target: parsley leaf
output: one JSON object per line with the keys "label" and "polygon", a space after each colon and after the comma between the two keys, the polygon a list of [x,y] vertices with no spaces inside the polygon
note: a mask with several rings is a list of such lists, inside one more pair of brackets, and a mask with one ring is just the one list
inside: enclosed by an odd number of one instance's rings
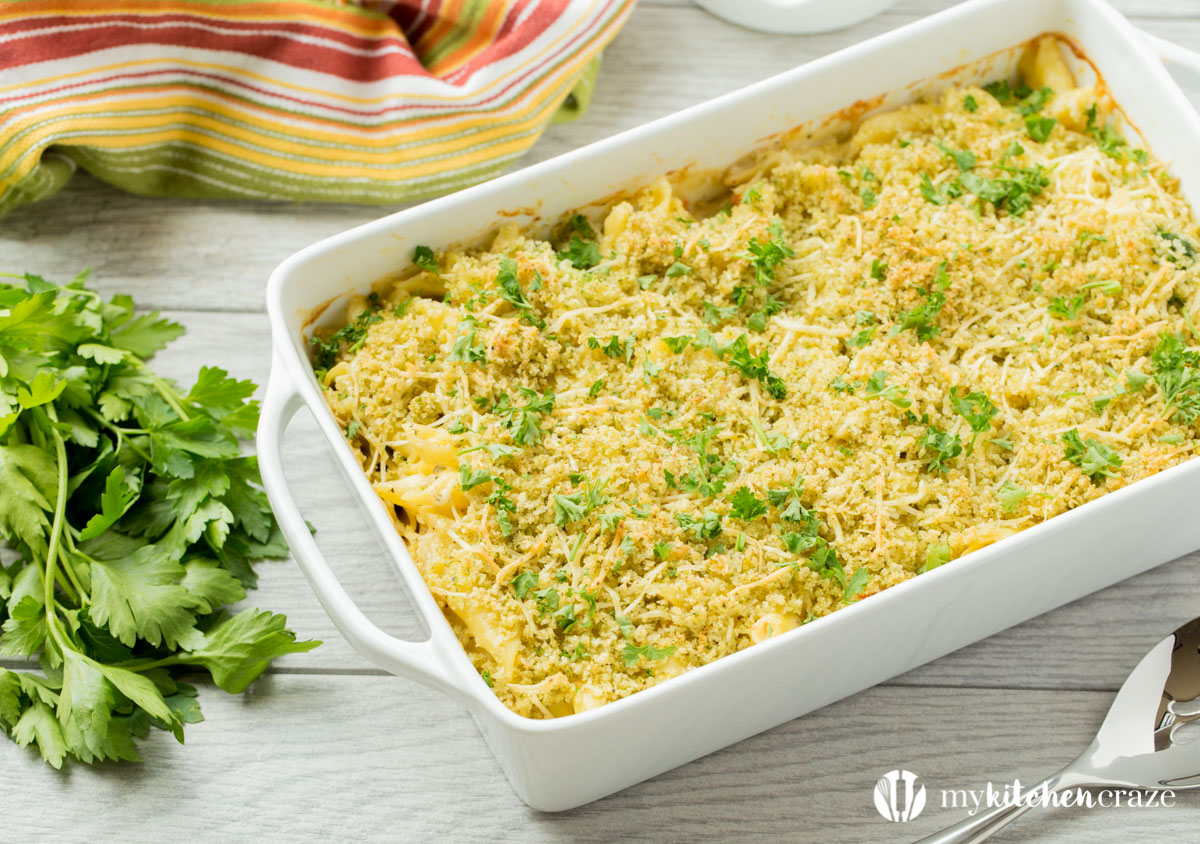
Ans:
{"label": "parsley leaf", "polygon": [[1057,122],[1056,118],[1036,115],[1030,115],[1025,117],[1025,123],[1028,134],[1034,140],[1043,143],[1047,141],[1053,128]]}
{"label": "parsley leaf", "polygon": [[535,327],[545,328],[545,321],[535,314],[518,281],[518,267],[516,261],[508,256],[500,259],[500,268],[496,278],[496,283],[499,297],[521,311],[522,319]]}
{"label": "parsley leaf", "polygon": [[847,581],[844,588],[843,601],[844,604],[849,604],[855,599],[864,591],[871,576],[870,572],[865,566],[855,569],[851,576]]}
{"label": "parsley leaf", "polygon": [[627,667],[631,667],[643,658],[652,661],[656,661],[664,659],[676,651],[676,645],[665,648],[657,648],[651,645],[635,646],[627,642],[622,649],[622,659]]}
{"label": "parsley leaf", "polygon": [[923,172],[921,174],[920,193],[926,201],[936,206],[942,206],[947,204],[949,200],[942,192],[939,188],[932,183],[927,173]]}
{"label": "parsley leaf", "polygon": [[[66,761],[137,760],[136,742],[151,726],[172,732],[182,743],[184,726],[201,718],[192,687],[177,681],[182,671],[206,670],[221,688],[240,693],[279,654],[308,651],[319,642],[297,642],[283,617],[251,610],[229,619],[223,605],[241,600],[255,581],[253,561],[287,553],[261,487],[255,458],[242,456],[238,441],[253,434],[258,414],[254,384],[204,366],[187,392],[153,371],[145,359],[182,333],[181,327],[154,314],[135,315],[130,297],[103,299],[78,279],[64,288],[28,275],[21,284],[0,283],[0,537],[17,562],[0,568],[0,655],[39,658],[44,675],[0,669],[0,729],[21,745],[36,744],[45,761],[58,768]],[[379,314],[378,296],[364,312],[326,339],[313,338],[314,364],[329,366],[347,345],[360,346]]]}
{"label": "parsley leaf", "polygon": [[1065,445],[1064,457],[1067,461],[1076,465],[1095,483],[1100,484],[1104,478],[1115,476],[1115,470],[1122,466],[1123,460],[1113,449],[1094,439],[1083,440],[1074,428],[1063,434],[1062,439]]}
{"label": "parsley leaf", "polygon": [[1189,425],[1200,418],[1200,350],[1187,349],[1182,335],[1168,334],[1162,336],[1151,357],[1155,382],[1160,391],[1167,409],[1167,418],[1184,425]]}
{"label": "parsley leaf", "polygon": [[954,160],[960,171],[964,173],[973,169],[976,163],[976,156],[969,150],[957,151],[944,145],[939,141],[935,141],[935,145],[942,151],[944,155]]}
{"label": "parsley leaf", "polygon": [[726,346],[722,351],[729,356],[729,363],[748,379],[758,380],[763,383],[768,394],[773,398],[782,400],[787,394],[787,386],[779,376],[768,369],[769,352],[765,349],[756,356],[750,352],[747,340],[747,335],[743,334]]}
{"label": "parsley leaf", "polygon": [[586,241],[573,234],[566,249],[557,253],[557,258],[568,262],[573,266],[580,269],[590,269],[600,263],[601,258],[598,246],[594,241]]}
{"label": "parsley leaf", "polygon": [[438,274],[440,270],[431,247],[423,245],[419,245],[415,247],[412,258],[412,264],[425,271]]}
{"label": "parsley leaf", "polygon": [[1031,493],[1015,484],[1010,481],[1006,481],[997,492],[997,497],[1001,506],[1001,512],[1005,514],[1013,512]]}
{"label": "parsley leaf", "polygon": [[721,534],[723,529],[720,515],[706,509],[699,518],[687,513],[675,513],[675,519],[680,528],[685,532],[693,534],[697,539],[704,540],[712,539]]}
{"label": "parsley leaf", "polygon": [[951,404],[956,413],[965,419],[973,432],[972,440],[966,449],[969,455],[978,435],[988,430],[991,425],[991,419],[998,413],[998,409],[985,393],[978,391],[959,395],[958,387],[952,387],[949,394]]}
{"label": "parsley leaf", "polygon": [[894,335],[906,329],[914,330],[920,342],[929,342],[940,333],[941,327],[935,324],[934,320],[943,308],[946,302],[945,292],[949,285],[946,261],[942,261],[939,265],[932,283],[930,287],[917,287],[921,302],[911,310],[897,315],[898,324],[890,331]]}
{"label": "parsley leaf", "polygon": [[737,518],[746,521],[752,520],[766,513],[766,503],[755,496],[748,486],[741,486],[729,498],[731,506],[729,515],[733,518]]}
{"label": "parsley leaf", "polygon": [[760,286],[768,286],[775,278],[775,268],[787,258],[794,257],[795,253],[787,244],[783,237],[781,221],[775,220],[768,227],[770,236],[764,243],[752,237],[747,244],[747,251],[744,255],[754,268],[756,281]]}
{"label": "parsley leaf", "polygon": [[927,550],[926,559],[924,563],[918,571],[918,573],[924,573],[930,571],[943,565],[950,561],[952,552],[948,545],[935,543],[930,545]]}
{"label": "parsley leaf", "polygon": [[678,336],[661,338],[671,352],[675,354],[679,354],[689,346],[693,338],[691,335],[682,335]]}
{"label": "parsley leaf", "polygon": [[929,425],[920,441],[921,449],[929,454],[925,470],[933,472],[937,471],[942,472],[947,471],[946,461],[956,457],[964,451],[961,441],[957,435],[950,434],[933,425]]}
{"label": "parsley leaf", "polygon": [[551,393],[545,393],[539,396],[536,391],[521,385],[517,390],[529,400],[523,405],[515,406],[511,404],[507,393],[501,393],[492,409],[493,414],[505,417],[505,424],[517,444],[524,446],[536,446],[542,442],[544,432],[540,425],[539,417],[553,411],[555,396]]}
{"label": "parsley leaf", "polygon": [[908,408],[913,403],[907,397],[908,390],[894,385],[887,385],[889,374],[884,370],[878,370],[868,379],[864,387],[863,399],[884,399],[901,408]]}
{"label": "parsley leaf", "polygon": [[481,344],[476,344],[476,337],[480,322],[470,315],[464,317],[448,358],[451,362],[472,362],[484,367],[487,363],[487,349]]}

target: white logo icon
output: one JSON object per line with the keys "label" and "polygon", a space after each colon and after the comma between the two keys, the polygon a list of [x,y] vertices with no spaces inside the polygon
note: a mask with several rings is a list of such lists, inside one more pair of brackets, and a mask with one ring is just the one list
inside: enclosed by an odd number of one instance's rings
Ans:
{"label": "white logo icon", "polygon": [[925,807],[926,799],[926,790],[924,784],[918,787],[916,774],[902,769],[888,772],[876,782],[874,794],[875,806],[881,816],[886,820],[894,822],[906,822],[919,816]]}

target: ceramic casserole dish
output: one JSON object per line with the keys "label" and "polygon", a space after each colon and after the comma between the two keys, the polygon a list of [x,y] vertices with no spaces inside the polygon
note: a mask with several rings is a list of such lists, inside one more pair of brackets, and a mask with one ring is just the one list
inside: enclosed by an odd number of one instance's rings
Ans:
{"label": "ceramic casserole dish", "polygon": [[[974,0],[731,94],[502,178],[395,214],[320,242],[290,257],[271,275],[267,293],[274,359],[258,435],[259,460],[269,497],[295,557],[336,626],[362,655],[387,671],[433,686],[468,708],[519,796],[534,808],[555,812],[583,804],[814,710],[1013,625],[1200,547],[1200,459],[1171,468],[797,629],[593,710],[550,720],[525,719],[506,708],[484,683],[446,621],[330,414],[308,361],[306,338],[314,312],[336,320],[339,302],[408,267],[415,245],[475,244],[502,222],[541,225],[680,168],[724,168],[783,130],[820,120],[858,102],[857,115],[892,108],[951,83],[981,82],[1014,73],[1020,45],[1045,32],[1061,33],[1078,52],[1071,66],[1082,81],[1101,76],[1131,128],[1158,157],[1171,163],[1188,198],[1200,198],[1200,119],[1166,69],[1200,88],[1200,54],[1147,38],[1101,0]],[[315,416],[341,467],[383,540],[431,635],[425,642],[401,641],[378,628],[356,607],[319,551],[286,483],[281,460],[281,440],[289,419],[304,405]]]}

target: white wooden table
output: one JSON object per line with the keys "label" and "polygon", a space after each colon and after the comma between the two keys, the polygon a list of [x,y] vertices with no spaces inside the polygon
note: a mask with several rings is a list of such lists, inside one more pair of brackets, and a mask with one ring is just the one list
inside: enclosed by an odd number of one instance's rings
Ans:
{"label": "white wooden table", "polygon": [[[516,799],[465,712],[432,691],[381,673],[355,654],[332,627],[294,563],[264,564],[253,602],[287,614],[300,635],[326,641],[312,654],[283,659],[243,697],[232,698],[209,686],[201,692],[207,722],[189,728],[186,748],[160,732],[143,745],[143,766],[74,766],[58,774],[10,743],[0,742],[0,841],[321,840],[609,840],[614,839],[843,841],[909,840],[958,819],[936,796],[940,788],[975,788],[1048,774],[1086,745],[1127,672],[1154,642],[1200,610],[1199,554],[1194,554],[1020,626],[845,701],[579,810],[554,816],[532,812]],[[270,341],[263,306],[264,282],[274,265],[300,246],[383,214],[383,209],[340,206],[150,200],[127,196],[80,174],[63,194],[0,221],[0,266],[64,280],[86,265],[102,292],[130,292],[141,306],[163,309],[190,329],[157,363],[164,371],[186,381],[203,362],[264,382]],[[549,129],[528,161],[543,159],[757,80],[950,5],[943,0],[906,0],[885,15],[843,32],[814,36],[770,36],[739,30],[684,2],[644,1],[608,52],[592,108],[582,121]],[[345,490],[323,479],[334,475],[310,419],[302,415],[292,426],[287,442],[302,505],[350,592],[382,627],[401,635],[423,635],[375,539]],[[1174,809],[1053,810],[1011,826],[1004,840],[1196,840],[1200,826],[1200,796],[1181,794]],[[872,806],[872,790],[879,775],[898,766],[919,773],[934,799],[920,818],[903,826],[882,821]],[[1200,49],[1200,4],[1193,0],[1123,0],[1117,4],[1143,28]]]}

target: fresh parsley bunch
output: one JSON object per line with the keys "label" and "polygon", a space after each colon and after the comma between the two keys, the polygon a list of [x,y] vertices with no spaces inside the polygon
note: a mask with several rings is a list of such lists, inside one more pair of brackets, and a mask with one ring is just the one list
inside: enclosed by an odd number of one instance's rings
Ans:
{"label": "fresh parsley bunch", "polygon": [[252,382],[235,380],[219,369],[205,366],[187,392],[152,371],[145,361],[184,330],[156,313],[135,315],[132,299],[120,295],[107,302],[84,285],[84,275],[62,288],[28,274],[14,283],[0,283],[0,539],[10,551],[0,563],[0,658],[38,658],[42,672],[0,670],[0,728],[21,746],[36,744],[43,758],[57,769],[69,755],[83,762],[139,759],[134,743],[153,727],[170,731],[182,742],[184,724],[202,721],[195,688],[179,680],[181,674],[203,669],[222,690],[239,694],[279,655],[310,650],[319,642],[296,642],[282,615],[250,609],[231,616],[223,606],[241,600],[256,581],[251,562],[288,552],[262,491],[255,457],[241,455],[240,440],[252,435],[259,415]]}

